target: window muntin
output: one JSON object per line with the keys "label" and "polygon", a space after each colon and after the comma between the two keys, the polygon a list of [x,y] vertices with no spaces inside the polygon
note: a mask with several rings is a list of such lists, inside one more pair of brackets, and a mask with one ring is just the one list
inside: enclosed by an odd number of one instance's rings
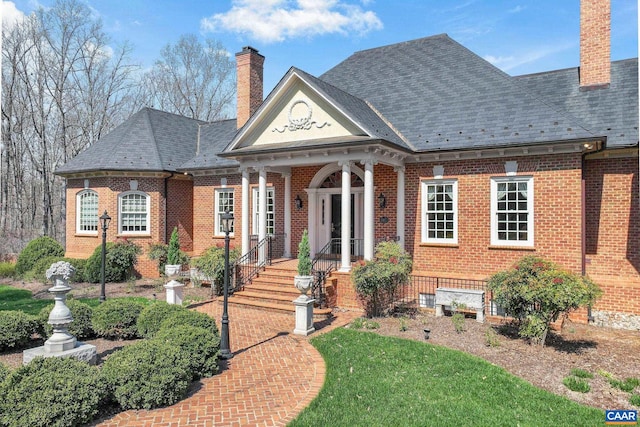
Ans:
{"label": "window muntin", "polygon": [[[267,201],[266,224],[266,231],[267,235],[271,235],[275,234],[275,191],[273,187],[267,187]],[[252,234],[259,234],[259,188],[253,188],[253,211]]]}
{"label": "window muntin", "polygon": [[[234,213],[234,193],[233,189],[224,188],[215,190],[215,236],[224,236],[224,232],[222,228],[222,224],[220,220],[220,215],[225,212]],[[234,231],[234,226],[232,222],[230,230],[230,235],[233,235]]]}
{"label": "window muntin", "polygon": [[433,181],[423,181],[422,186],[422,241],[429,243],[443,243],[456,244],[458,240],[457,232],[458,210],[457,202],[458,196],[456,180],[435,180]]}
{"label": "window muntin", "polygon": [[507,178],[492,178],[492,213],[492,231],[491,240],[492,245],[517,246],[533,246],[534,242],[533,177],[511,177]]}
{"label": "window muntin", "polygon": [[119,195],[119,232],[122,234],[150,234],[149,219],[150,203],[150,199],[147,194],[140,192],[130,192]]}
{"label": "window muntin", "polygon": [[98,230],[98,193],[92,190],[85,190],[77,194],[77,233],[84,234],[96,234]]}

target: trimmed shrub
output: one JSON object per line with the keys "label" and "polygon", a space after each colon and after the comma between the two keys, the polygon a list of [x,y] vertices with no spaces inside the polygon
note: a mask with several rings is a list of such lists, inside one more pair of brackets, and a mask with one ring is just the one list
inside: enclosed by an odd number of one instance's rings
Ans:
{"label": "trimmed shrub", "polygon": [[24,347],[31,339],[32,334],[36,333],[38,329],[39,323],[36,317],[32,316],[20,311],[0,311],[0,352],[9,349]]}
{"label": "trimmed shrub", "polygon": [[47,236],[43,236],[35,239],[29,242],[23,251],[19,254],[16,265],[16,273],[19,277],[31,270],[37,261],[44,257],[51,256],[64,257],[64,249],[60,243]]}
{"label": "trimmed shrub", "polygon": [[23,278],[27,280],[35,280],[41,283],[46,284],[48,281],[46,277],[46,270],[50,268],[52,264],[59,261],[64,260],[64,257],[56,256],[47,256],[36,261],[33,266],[30,270],[23,274]]}
{"label": "trimmed shrub", "polygon": [[185,354],[190,363],[189,369],[195,379],[203,377],[210,377],[218,371],[218,362],[220,346],[220,339],[218,335],[213,333],[207,329],[186,325],[179,325],[174,327],[162,329],[158,333],[154,339],[166,342],[181,349]]}
{"label": "trimmed shrub", "polygon": [[535,256],[524,256],[512,269],[494,274],[488,281],[488,287],[492,291],[495,302],[505,309],[507,313],[515,318],[519,324],[519,334],[537,344],[544,345],[550,324],[558,319],[561,314],[592,304],[603,292],[590,279],[562,269],[557,265]]}
{"label": "trimmed shrub", "polygon": [[174,404],[184,396],[189,385],[192,375],[189,369],[189,357],[178,347],[161,340],[145,340],[126,347],[112,354],[104,363],[101,371],[110,392],[123,409],[147,409]]}
{"label": "trimmed shrub", "polygon": [[11,278],[15,276],[15,264],[10,262],[0,262],[0,278]]}
{"label": "trimmed shrub", "polygon": [[174,305],[161,301],[157,301],[143,309],[137,320],[137,327],[139,335],[145,338],[151,338],[160,330],[162,322],[173,314],[180,311],[186,311],[186,309],[179,305]]}
{"label": "trimmed shrub", "polygon": [[100,378],[98,369],[73,358],[38,358],[12,372],[0,386],[0,393],[3,397],[0,401],[0,425],[16,427],[58,426],[62,427],[80,425],[89,422],[96,414],[106,395],[106,388]]}
{"label": "trimmed shrub", "polygon": [[135,301],[124,299],[112,299],[104,302],[93,310],[92,325],[93,329],[98,336],[110,339],[132,339],[138,337],[138,332],[136,324],[138,317],[144,308],[143,304]]}
{"label": "trimmed shrub", "polygon": [[373,260],[359,263],[353,268],[351,279],[357,294],[364,304],[366,313],[369,317],[381,315],[388,305],[395,290],[399,284],[406,282],[412,269],[412,261],[410,256],[397,242],[381,242],[376,247],[376,254]]}
{"label": "trimmed shrub", "polygon": [[[93,307],[74,299],[66,299],[66,306],[70,309],[73,321],[68,327],[69,332],[77,338],[80,339],[85,339],[95,336],[92,326]],[[53,327],[47,323],[50,313],[54,306],[53,304],[52,304],[45,307],[43,307],[38,316],[41,326],[43,335],[48,338],[53,334]]]}
{"label": "trimmed shrub", "polygon": [[181,325],[186,325],[200,327],[210,331],[217,336],[219,333],[217,325],[213,318],[204,313],[188,310],[183,310],[172,314],[161,323],[160,330],[175,327]]}
{"label": "trimmed shrub", "polygon": [[[133,269],[137,262],[137,256],[142,253],[141,248],[137,245],[126,240],[121,240],[115,243],[109,242],[106,244],[105,277],[105,282],[122,282],[127,280],[133,273]],[[86,262],[84,270],[84,280],[93,283],[97,283],[101,282],[101,264],[102,248],[99,244]]]}
{"label": "trimmed shrub", "polygon": [[11,370],[7,366],[2,363],[0,363],[0,384],[8,377],[11,372]]}
{"label": "trimmed shrub", "polygon": [[[224,246],[210,246],[199,258],[191,260],[191,266],[198,269],[206,277],[212,281],[211,286],[215,295],[222,295],[223,291],[224,273]],[[230,249],[229,255],[230,263],[235,262],[240,255],[240,251],[235,248]]]}

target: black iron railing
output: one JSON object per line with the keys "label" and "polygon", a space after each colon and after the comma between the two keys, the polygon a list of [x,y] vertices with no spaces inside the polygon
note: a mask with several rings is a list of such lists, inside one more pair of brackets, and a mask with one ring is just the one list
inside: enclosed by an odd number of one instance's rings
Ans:
{"label": "black iron railing", "polygon": [[341,239],[337,238],[333,238],[319,251],[316,253],[312,263],[312,274],[314,277],[311,293],[313,298],[317,301],[320,308],[326,308],[325,289],[326,279],[337,267],[341,251]]}
{"label": "black iron railing", "polygon": [[505,315],[504,310],[494,302],[491,292],[488,288],[486,280],[480,280],[453,278],[411,275],[407,282],[399,285],[395,290],[391,299],[393,305],[397,307],[428,308],[435,308],[435,297],[436,289],[441,287],[448,288],[479,290],[485,291],[485,305],[488,309],[488,315],[501,316]]}
{"label": "black iron railing", "polygon": [[251,236],[252,245],[251,249],[236,260],[230,267],[231,274],[230,293],[241,290],[255,278],[259,272],[263,270],[266,265],[271,265],[274,259],[281,258],[284,253],[284,240],[285,234],[271,234],[266,236],[263,240],[259,241]]}

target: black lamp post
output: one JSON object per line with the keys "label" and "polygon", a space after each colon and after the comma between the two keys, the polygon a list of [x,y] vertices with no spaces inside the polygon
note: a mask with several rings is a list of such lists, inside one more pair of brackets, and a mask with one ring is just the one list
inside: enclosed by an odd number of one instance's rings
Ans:
{"label": "black lamp post", "polygon": [[99,217],[101,225],[102,231],[102,237],[101,270],[101,293],[99,299],[101,303],[106,300],[105,291],[105,274],[106,252],[106,239],[107,231],[111,218],[107,213],[106,209],[103,214]]}
{"label": "black lamp post", "polygon": [[230,241],[229,234],[233,225],[234,218],[232,213],[226,211],[220,215],[220,219],[223,231],[225,234],[224,275],[224,289],[223,312],[221,326],[221,343],[220,354],[223,359],[229,359],[234,356],[230,350],[229,333],[228,304],[229,282],[229,245]]}

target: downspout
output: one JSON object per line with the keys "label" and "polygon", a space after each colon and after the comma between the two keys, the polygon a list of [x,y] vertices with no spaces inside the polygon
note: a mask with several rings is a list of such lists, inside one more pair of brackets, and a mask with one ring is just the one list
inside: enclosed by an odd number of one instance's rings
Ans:
{"label": "downspout", "polygon": [[164,201],[165,205],[164,214],[164,243],[168,245],[168,222],[167,224],[168,216],[168,180],[175,176],[175,173],[172,172],[170,176],[164,178]]}
{"label": "downspout", "polygon": [[[586,183],[585,176],[586,154],[582,154],[581,181],[581,250],[581,273],[583,277],[586,276]],[[588,304],[587,311],[587,317],[588,323],[594,323],[594,318],[592,314],[592,306]]]}

